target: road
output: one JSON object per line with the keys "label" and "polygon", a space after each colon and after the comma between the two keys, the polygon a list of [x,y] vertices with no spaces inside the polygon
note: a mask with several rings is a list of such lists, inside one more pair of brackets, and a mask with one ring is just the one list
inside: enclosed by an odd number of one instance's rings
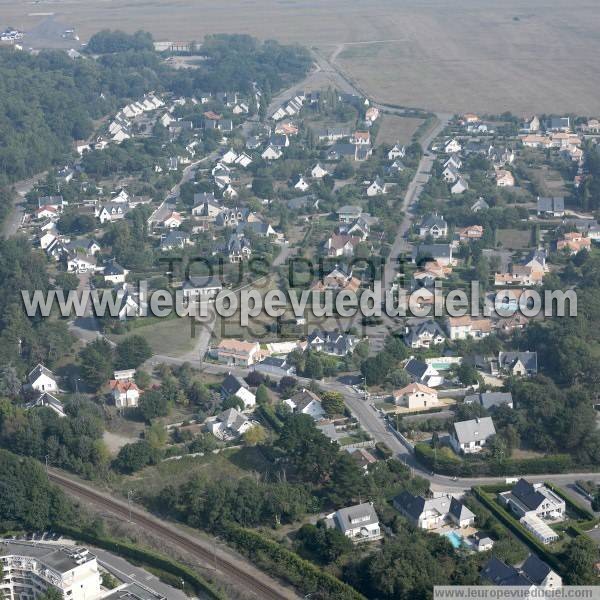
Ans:
{"label": "road", "polygon": [[25,214],[24,201],[25,196],[31,191],[36,183],[46,176],[45,172],[36,175],[28,179],[17,182],[12,186],[14,193],[14,201],[12,209],[5,219],[3,226],[3,237],[8,238],[14,236],[17,232],[22,223]]}
{"label": "road", "polygon": [[205,568],[216,569],[217,576],[246,593],[253,593],[258,599],[283,600],[295,600],[299,597],[293,591],[254,567],[247,561],[239,558],[219,545],[212,538],[198,535],[191,535],[175,524],[156,517],[136,505],[129,505],[125,502],[80,482],[54,469],[49,469],[49,477],[52,482],[58,485],[71,495],[125,520],[131,519],[139,528],[162,540],[167,548],[177,549],[192,556]]}

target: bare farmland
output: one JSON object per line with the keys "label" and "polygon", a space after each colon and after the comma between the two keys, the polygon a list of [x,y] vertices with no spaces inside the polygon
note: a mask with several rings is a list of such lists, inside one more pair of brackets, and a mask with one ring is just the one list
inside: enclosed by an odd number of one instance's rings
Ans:
{"label": "bare farmland", "polygon": [[238,32],[316,47],[326,55],[334,55],[338,65],[354,78],[378,100],[441,111],[514,112],[576,112],[582,114],[600,114],[600,64],[596,59],[600,50],[600,12],[596,2],[589,0],[507,0],[501,3],[491,0],[375,0],[367,3],[356,0],[234,0],[220,3],[203,0],[70,0],[0,0],[0,18],[4,24],[31,30],[49,18],[76,29],[84,40],[101,27],[150,30],[158,40],[199,40],[207,33]]}

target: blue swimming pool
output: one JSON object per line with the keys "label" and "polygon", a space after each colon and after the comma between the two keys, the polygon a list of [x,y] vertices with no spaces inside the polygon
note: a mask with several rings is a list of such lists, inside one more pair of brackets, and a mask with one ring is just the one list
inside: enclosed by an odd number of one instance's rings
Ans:
{"label": "blue swimming pool", "polygon": [[453,547],[456,549],[460,548],[463,544],[463,540],[462,536],[454,531],[451,531],[444,534],[449,540]]}

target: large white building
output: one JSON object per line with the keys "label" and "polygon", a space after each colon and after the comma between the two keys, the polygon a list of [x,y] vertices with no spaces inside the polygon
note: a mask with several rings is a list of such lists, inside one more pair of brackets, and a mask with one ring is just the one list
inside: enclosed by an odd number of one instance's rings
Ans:
{"label": "large white building", "polygon": [[0,558],[3,568],[3,577],[0,581],[0,595],[4,594],[7,600],[25,600],[36,598],[51,589],[58,589],[66,600],[95,600],[101,597],[100,575],[96,557],[85,548],[79,547],[53,547],[30,544],[23,542],[11,542],[0,545]]}

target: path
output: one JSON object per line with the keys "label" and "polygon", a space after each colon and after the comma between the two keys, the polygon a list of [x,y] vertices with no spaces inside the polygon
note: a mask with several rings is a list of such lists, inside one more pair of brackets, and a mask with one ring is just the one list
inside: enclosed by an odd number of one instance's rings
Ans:
{"label": "path", "polygon": [[13,200],[13,205],[9,213],[6,217],[3,224],[2,231],[4,238],[9,238],[15,235],[22,224],[25,213],[24,200],[26,195],[32,190],[36,183],[46,176],[46,171],[35,175],[32,177],[15,183],[12,187],[14,193]]}

